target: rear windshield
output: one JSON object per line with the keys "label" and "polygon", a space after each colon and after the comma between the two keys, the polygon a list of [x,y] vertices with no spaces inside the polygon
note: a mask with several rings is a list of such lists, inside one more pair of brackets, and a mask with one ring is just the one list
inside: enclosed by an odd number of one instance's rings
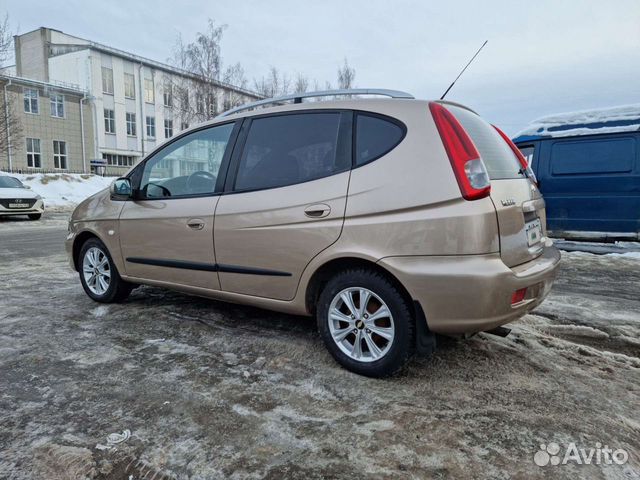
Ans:
{"label": "rear windshield", "polygon": [[512,150],[493,127],[476,114],[465,109],[447,104],[446,107],[457,119],[462,125],[473,141],[480,154],[489,174],[489,177],[494,180],[523,178],[524,174],[520,173],[521,165]]}

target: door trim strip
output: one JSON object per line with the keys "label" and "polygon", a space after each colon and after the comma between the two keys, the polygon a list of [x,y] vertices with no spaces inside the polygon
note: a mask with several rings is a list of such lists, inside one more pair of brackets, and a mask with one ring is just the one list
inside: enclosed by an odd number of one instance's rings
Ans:
{"label": "door trim strip", "polygon": [[220,264],[211,264],[178,260],[173,260],[157,259],[137,257],[127,257],[126,262],[154,266],[202,271],[218,272],[257,275],[270,276],[293,276],[288,272],[259,268]]}

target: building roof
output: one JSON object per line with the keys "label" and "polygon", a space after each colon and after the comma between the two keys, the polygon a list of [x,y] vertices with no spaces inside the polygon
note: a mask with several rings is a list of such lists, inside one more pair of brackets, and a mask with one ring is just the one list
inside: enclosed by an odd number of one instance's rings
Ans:
{"label": "building roof", "polygon": [[591,135],[635,131],[640,131],[640,103],[605,108],[562,113],[538,118],[523,130],[517,133],[513,138],[514,142],[531,141],[546,138]]}
{"label": "building roof", "polygon": [[82,96],[89,93],[87,91],[83,90],[76,85],[63,82],[54,81],[46,82],[0,73],[0,80],[6,81],[10,81],[14,84],[37,87],[45,89],[51,89],[57,92]]}
{"label": "building roof", "polygon": [[[57,32],[81,41],[83,44],[72,43],[74,44],[51,43],[52,45],[63,46],[76,47],[80,49],[88,48],[129,60],[133,62],[138,63],[171,73],[190,78],[197,81],[202,81],[202,78],[192,72],[182,69],[154,60],[113,47],[72,35],[66,33],[59,30],[47,27],[41,27],[41,29],[46,29]],[[254,98],[259,99],[264,97],[256,92],[233,85],[219,80],[209,81],[214,85]]]}

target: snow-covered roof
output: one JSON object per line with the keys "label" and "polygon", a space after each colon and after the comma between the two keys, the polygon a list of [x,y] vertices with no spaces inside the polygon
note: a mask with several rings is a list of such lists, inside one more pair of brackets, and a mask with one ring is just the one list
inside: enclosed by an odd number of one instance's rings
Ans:
{"label": "snow-covered roof", "polygon": [[640,104],[629,104],[620,106],[555,114],[536,119],[526,128],[514,135],[514,141],[522,141],[540,138],[575,136],[636,131],[640,131]]}

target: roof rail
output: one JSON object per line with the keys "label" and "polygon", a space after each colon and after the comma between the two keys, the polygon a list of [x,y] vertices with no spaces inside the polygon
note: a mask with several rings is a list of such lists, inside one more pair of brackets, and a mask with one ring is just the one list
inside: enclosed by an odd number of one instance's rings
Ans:
{"label": "roof rail", "polygon": [[226,111],[219,115],[219,117],[227,116],[244,110],[248,110],[263,105],[282,103],[293,99],[293,103],[302,103],[302,98],[308,98],[332,96],[369,95],[376,95],[385,96],[393,98],[414,99],[412,95],[408,93],[400,91],[385,89],[373,89],[358,88],[354,89],[341,89],[299,93],[261,100],[236,107]]}

